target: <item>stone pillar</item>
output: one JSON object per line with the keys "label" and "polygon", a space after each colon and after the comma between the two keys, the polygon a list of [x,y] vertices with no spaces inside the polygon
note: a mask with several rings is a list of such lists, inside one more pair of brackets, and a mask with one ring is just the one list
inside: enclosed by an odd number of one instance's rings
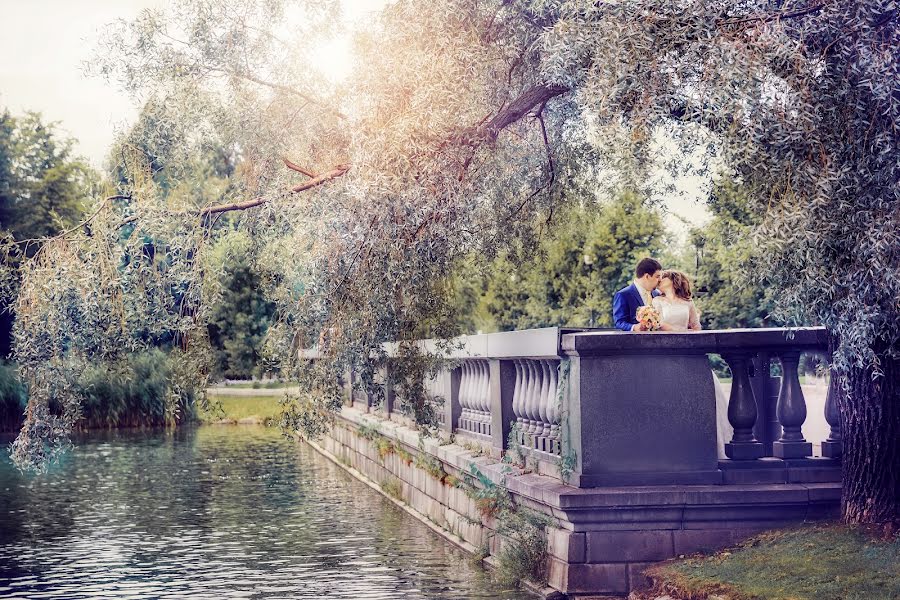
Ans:
{"label": "stone pillar", "polygon": [[460,392],[460,368],[454,369],[443,369],[438,376],[443,378],[442,389],[445,391],[444,404],[442,408],[444,412],[444,428],[449,434],[455,432],[461,412],[461,408],[459,400]]}
{"label": "stone pillar", "polygon": [[825,418],[830,427],[830,432],[828,438],[821,443],[822,456],[829,458],[840,458],[842,454],[842,438],[840,412],[838,399],[840,394],[844,393],[838,378],[832,373],[831,375],[825,403]]}
{"label": "stone pillar", "polygon": [[384,392],[384,399],[383,410],[388,419],[390,419],[394,409],[395,394],[394,390],[393,373],[393,366],[389,360],[386,360],[382,369]]}
{"label": "stone pillar", "polygon": [[[721,482],[716,446],[715,389],[706,354],[617,354],[596,356],[586,355],[572,356],[567,400],[569,441],[563,440],[563,454],[572,449],[576,458],[576,470],[568,482],[579,487],[626,485],[714,484]],[[666,333],[652,336],[660,344],[667,342]],[[644,337],[622,333],[623,341],[627,336]]]}
{"label": "stone pillar", "polygon": [[491,425],[491,442],[493,447],[501,451],[505,450],[512,425],[515,421],[515,416],[513,410],[513,401],[514,393],[517,382],[515,362],[511,360],[503,360],[493,359],[489,361],[490,375],[489,379],[490,385],[489,393]]}
{"label": "stone pillar", "polygon": [[807,413],[805,400],[799,381],[798,368],[801,351],[782,351],[779,356],[782,366],[782,383],[777,406],[777,415],[783,429],[782,437],[773,444],[773,454],[779,458],[804,458],[812,455],[812,444],[805,440],[802,433],[802,426],[806,419]]}
{"label": "stone pillar", "polygon": [[757,403],[748,373],[752,363],[753,352],[730,352],[723,355],[731,370],[733,378],[728,406],[728,419],[735,431],[732,440],[725,444],[725,452],[727,457],[734,460],[747,460],[761,458],[763,454],[763,444],[758,441],[754,435],[753,429],[756,424],[758,414]]}
{"label": "stone pillar", "polygon": [[347,368],[344,372],[343,381],[343,388],[345,405],[352,407],[353,405],[353,373],[351,368]]}

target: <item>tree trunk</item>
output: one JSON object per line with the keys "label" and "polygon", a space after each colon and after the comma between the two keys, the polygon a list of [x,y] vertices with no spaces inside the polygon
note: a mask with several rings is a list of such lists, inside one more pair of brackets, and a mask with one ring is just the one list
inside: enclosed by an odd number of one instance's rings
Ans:
{"label": "tree trunk", "polygon": [[900,361],[889,359],[882,350],[879,354],[884,375],[873,378],[873,369],[852,369],[839,375],[847,385],[847,391],[839,394],[843,441],[842,476],[843,481],[842,516],[844,521],[850,523],[900,523]]}

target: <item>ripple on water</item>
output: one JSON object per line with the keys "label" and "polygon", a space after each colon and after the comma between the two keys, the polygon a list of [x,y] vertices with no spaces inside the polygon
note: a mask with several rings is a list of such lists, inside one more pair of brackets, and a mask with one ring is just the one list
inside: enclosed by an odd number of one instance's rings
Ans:
{"label": "ripple on water", "polygon": [[84,439],[46,475],[26,478],[14,470],[5,454],[0,459],[0,598],[253,598],[442,599],[495,598],[513,600],[531,596],[499,587],[469,557],[308,447],[287,441],[275,431],[255,427],[223,428],[161,432],[100,432]]}

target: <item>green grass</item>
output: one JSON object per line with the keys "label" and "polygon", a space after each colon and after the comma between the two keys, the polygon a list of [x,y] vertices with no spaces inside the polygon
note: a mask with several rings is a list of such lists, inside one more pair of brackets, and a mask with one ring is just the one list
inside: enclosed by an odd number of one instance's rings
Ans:
{"label": "green grass", "polygon": [[259,422],[268,425],[277,423],[280,412],[279,396],[231,396],[210,394],[211,402],[220,404],[224,413],[210,412],[201,413],[201,421],[208,423],[218,422],[222,420],[232,421],[253,418]]}
{"label": "green grass", "polygon": [[883,539],[862,529],[839,525],[824,525],[768,532],[752,538],[740,546],[711,556],[678,560],[652,567],[645,572],[656,581],[655,594],[667,593],[677,598],[688,600],[706,598],[711,594],[725,595],[731,600],[883,600],[900,598],[900,536]]}
{"label": "green grass", "polygon": [[296,386],[297,382],[287,382],[273,381],[269,382],[251,381],[238,383],[221,384],[221,387],[240,389],[281,389]]}

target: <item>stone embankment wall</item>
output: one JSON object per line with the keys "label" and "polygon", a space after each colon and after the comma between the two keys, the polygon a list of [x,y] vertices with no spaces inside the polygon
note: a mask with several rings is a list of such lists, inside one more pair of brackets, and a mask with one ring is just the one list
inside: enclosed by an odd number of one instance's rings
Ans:
{"label": "stone embankment wall", "polygon": [[404,504],[412,513],[448,539],[472,553],[488,557],[496,556],[501,543],[495,532],[498,522],[472,492],[473,472],[508,491],[516,504],[549,516],[546,594],[563,593],[575,598],[596,595],[624,596],[647,583],[641,571],[649,564],[677,556],[718,549],[769,528],[836,516],[839,507],[840,485],[833,482],[754,485],[684,485],[577,488],[548,476],[531,473],[504,463],[479,452],[477,443],[458,437],[455,444],[432,438],[423,439],[401,420],[381,418],[375,413],[345,406],[331,432],[314,444],[320,451],[378,487],[386,495]]}

